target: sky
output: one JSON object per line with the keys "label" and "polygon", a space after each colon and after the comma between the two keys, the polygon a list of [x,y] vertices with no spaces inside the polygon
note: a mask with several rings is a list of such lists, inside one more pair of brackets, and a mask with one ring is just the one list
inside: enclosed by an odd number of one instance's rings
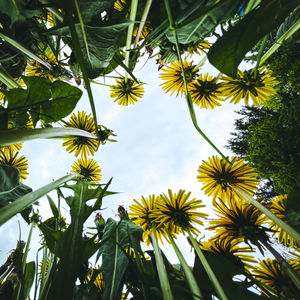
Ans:
{"label": "sky", "polygon": [[[207,207],[206,211],[211,211],[212,199],[206,196],[201,190],[202,185],[197,180],[197,170],[201,163],[209,157],[217,154],[200,135],[193,126],[185,99],[181,97],[171,96],[164,93],[160,86],[162,82],[154,59],[147,61],[143,61],[136,67],[134,75],[144,83],[145,95],[137,104],[126,107],[117,105],[109,96],[109,87],[93,84],[92,88],[97,112],[98,123],[112,129],[116,135],[116,143],[108,142],[100,148],[93,158],[97,161],[100,166],[102,175],[101,183],[105,183],[114,178],[108,190],[120,193],[104,198],[101,214],[106,218],[111,217],[117,219],[116,215],[118,206],[123,205],[126,209],[131,205],[133,199],[141,200],[141,196],[165,193],[171,188],[175,193],[180,189],[192,192],[192,198],[201,199]],[[34,140],[24,143],[20,153],[28,159],[29,169],[29,176],[23,183],[35,189],[47,184],[65,175],[70,172],[71,166],[76,159],[74,155],[66,152],[60,139]],[[233,123],[238,116],[234,111],[240,110],[241,105],[235,105],[226,100],[221,107],[217,107],[212,110],[194,107],[200,127],[204,132],[225,155],[232,155],[229,150],[224,147],[234,129]],[[18,215],[0,227],[0,263],[4,262],[10,250],[14,248],[19,237],[19,221],[21,230],[21,238],[26,241],[29,226],[23,221],[22,216]],[[194,260],[184,236],[177,238],[178,245],[190,263]],[[40,235],[35,228],[29,256],[29,260],[35,260],[35,252],[39,247]],[[45,197],[40,200],[39,210],[44,220],[51,216],[51,210]],[[75,110],[91,112],[86,92],[85,91]],[[167,254],[171,262],[179,263],[172,249],[167,246],[161,247]],[[201,72],[208,72],[215,76],[219,72],[207,63],[202,67]],[[62,204],[62,215],[68,217],[68,205]],[[94,214],[85,227],[93,226]],[[194,63],[198,63],[201,58],[193,57]],[[207,239],[212,233],[203,232]],[[51,193],[54,200],[55,193]],[[114,83],[108,80],[107,84]]]}

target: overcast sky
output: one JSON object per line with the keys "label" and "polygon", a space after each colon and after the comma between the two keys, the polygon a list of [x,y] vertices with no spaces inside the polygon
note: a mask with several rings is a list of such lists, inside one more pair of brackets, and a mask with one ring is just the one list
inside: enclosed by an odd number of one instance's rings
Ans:
{"label": "overcast sky", "polygon": [[[137,104],[127,107],[117,105],[109,96],[109,87],[93,85],[93,89],[98,119],[98,123],[106,126],[115,132],[117,143],[108,143],[100,147],[94,158],[102,169],[102,183],[106,183],[113,176],[113,180],[109,190],[120,192],[119,194],[104,198],[102,215],[106,218],[115,216],[118,205],[124,205],[127,209],[134,198],[138,200],[144,195],[166,193],[169,187],[176,193],[180,188],[192,192],[192,196],[202,200],[207,206],[211,206],[212,200],[201,191],[201,185],[197,180],[197,170],[202,161],[213,155],[218,155],[198,133],[194,128],[184,98],[166,95],[159,86],[161,82],[154,59],[146,63],[145,67],[136,68],[135,74],[138,79],[144,82],[145,95]],[[63,140],[35,140],[24,143],[21,153],[28,159],[29,167],[29,178],[23,182],[35,189],[67,174],[70,170],[72,164],[76,159],[73,154],[67,153],[61,145]],[[220,150],[226,155],[231,155],[228,149],[224,148],[233,130],[233,123],[237,115],[233,112],[239,109],[241,105],[234,105],[227,101],[221,107],[217,107],[213,110],[195,108],[200,128],[206,133]],[[4,262],[10,250],[14,248],[19,236],[18,221],[20,221],[23,241],[27,239],[28,226],[24,223],[21,217],[17,216],[5,224],[0,229],[0,263]],[[43,197],[38,208],[44,220],[52,215],[47,200]],[[90,113],[89,102],[85,93],[74,111],[84,110]],[[38,242],[40,238],[36,229],[30,257],[34,261]],[[186,240],[182,237],[177,240],[186,256],[189,252]],[[218,72],[206,63],[201,71],[216,75]],[[67,210],[68,206],[63,204],[62,215],[68,216]],[[173,262],[177,262],[175,255],[168,251],[169,257]],[[198,64],[199,58],[192,58]],[[92,221],[86,226],[93,226]]]}

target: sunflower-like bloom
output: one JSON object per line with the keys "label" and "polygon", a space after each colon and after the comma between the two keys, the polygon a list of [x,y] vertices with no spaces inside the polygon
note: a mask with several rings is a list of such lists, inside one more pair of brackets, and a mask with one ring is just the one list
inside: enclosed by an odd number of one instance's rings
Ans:
{"label": "sunflower-like bloom", "polygon": [[[105,283],[103,277],[103,273],[101,272],[99,272],[93,283],[97,288],[99,293],[104,291]],[[89,283],[91,280],[96,269],[90,268],[89,267],[89,271],[87,275],[87,279],[84,281],[87,283]],[[98,269],[100,268],[98,267],[97,267]]]}
{"label": "sunflower-like bloom", "polygon": [[114,4],[114,9],[120,12],[123,11],[127,4],[126,5],[126,0],[116,0]]}
{"label": "sunflower-like bloom", "polygon": [[[67,147],[66,150],[70,153],[75,152],[76,158],[80,154],[86,157],[89,155],[94,155],[94,154],[98,147],[99,141],[95,139],[79,136],[80,137],[64,139],[63,146]],[[78,112],[77,116],[73,113],[69,122],[64,126],[67,127],[76,128],[84,130],[89,132],[92,134],[96,134],[94,123],[94,121],[90,114],[87,115],[86,112]]]}
{"label": "sunflower-like bloom", "polygon": [[[40,63],[34,60],[30,61],[26,68],[25,73],[26,71],[26,76],[39,76],[45,78],[46,78],[52,81],[53,79],[53,71],[40,64]],[[40,55],[41,58],[52,65],[52,66],[57,65],[57,61],[55,56],[53,52],[49,49],[47,49],[43,55]]]}
{"label": "sunflower-like bloom", "polygon": [[222,158],[216,157],[218,156],[214,156],[210,158],[209,157],[209,161],[204,161],[198,170],[199,175],[197,177],[199,182],[202,182],[204,185],[202,189],[209,196],[213,195],[213,199],[219,197],[223,199],[229,199],[233,196],[234,197],[240,197],[238,193],[235,190],[236,187],[243,191],[249,195],[254,195],[258,182],[257,176],[258,176],[254,169],[247,164],[245,164],[244,160],[233,157],[231,160],[231,165]]}
{"label": "sunflower-like bloom", "polygon": [[201,40],[192,43],[188,45],[187,50],[191,55],[194,54],[199,54],[197,55],[206,54],[208,49],[210,48],[211,44],[206,40]]}
{"label": "sunflower-like bloom", "polygon": [[242,239],[238,239],[230,240],[229,238],[219,239],[214,237],[209,240],[203,242],[202,241],[200,245],[201,249],[212,252],[212,253],[219,254],[228,259],[237,265],[243,268],[245,266],[252,267],[251,263],[256,263],[256,259],[252,256],[246,253],[252,253],[255,251],[248,246],[244,247],[240,246]]}
{"label": "sunflower-like bloom", "polygon": [[20,181],[27,178],[29,173],[27,172],[28,166],[28,162],[25,157],[25,156],[21,155],[23,156],[18,157],[19,152],[15,151],[10,148],[2,150],[0,150],[0,165],[7,165],[17,167],[20,172]]}
{"label": "sunflower-like bloom", "polygon": [[88,158],[80,158],[75,162],[73,163],[71,171],[78,174],[82,175],[84,180],[89,181],[93,181],[93,184],[98,184],[101,178],[101,170],[98,164],[94,159]]}
{"label": "sunflower-like bloom", "polygon": [[[151,22],[147,20],[144,24],[142,31],[142,32],[139,38],[142,39],[146,38],[152,30]],[[139,26],[135,26],[133,32],[133,36],[136,36],[137,35]]]}
{"label": "sunflower-like bloom", "polygon": [[115,102],[120,105],[127,106],[130,104],[135,104],[135,102],[138,102],[139,98],[142,98],[144,93],[143,83],[138,83],[135,81],[131,79],[127,79],[127,81],[123,78],[119,80],[116,80],[116,85],[112,85],[111,88],[111,95],[110,93],[111,98],[115,98],[114,101]]}
{"label": "sunflower-like bloom", "polygon": [[157,223],[161,226],[166,228],[172,233],[176,234],[182,232],[188,231],[194,234],[201,232],[194,226],[195,224],[204,225],[200,218],[206,218],[207,214],[199,212],[197,210],[204,207],[201,200],[189,199],[191,192],[185,193],[185,190],[179,190],[177,194],[172,192],[169,188],[168,195],[162,194],[161,193],[159,201],[157,204],[157,208],[151,212],[150,216],[154,218]]}
{"label": "sunflower-like bloom", "polygon": [[221,106],[220,101],[225,101],[222,97],[222,89],[223,83],[217,83],[217,79],[207,73],[203,75],[201,73],[198,78],[193,82],[189,86],[189,91],[193,102],[201,108],[208,108],[212,109],[216,106]]}
{"label": "sunflower-like bloom", "polygon": [[[251,268],[251,272],[256,278],[256,279],[260,281],[277,292],[279,294],[288,298],[286,299],[299,299],[295,296],[298,294],[299,296],[299,291],[293,283],[289,276],[285,273],[280,264],[277,260],[273,260],[269,258],[260,262],[259,266]],[[300,264],[295,262],[288,260],[288,262],[298,275],[300,276]]]}
{"label": "sunflower-like bloom", "polygon": [[210,224],[212,224],[207,228],[210,230],[216,230],[216,238],[226,239],[230,242],[236,239],[243,239],[246,243],[249,241],[253,244],[259,246],[257,243],[258,240],[266,240],[267,236],[266,233],[267,229],[261,226],[266,221],[266,217],[255,207],[253,205],[242,199],[236,200],[232,198],[224,202],[219,197],[219,201],[213,200],[213,208],[218,218],[211,220]]}
{"label": "sunflower-like bloom", "polygon": [[148,198],[142,197],[140,203],[135,199],[133,200],[135,204],[132,204],[129,208],[129,216],[133,223],[137,225],[141,226],[144,231],[143,234],[143,239],[149,246],[150,242],[151,229],[155,226],[155,234],[163,244],[162,236],[166,238],[166,233],[164,228],[160,227],[158,223],[154,221],[154,218],[150,216],[150,212],[151,212],[157,208],[157,203],[160,198],[154,195],[150,195]]}
{"label": "sunflower-like bloom", "polygon": [[[163,73],[160,76],[163,81],[164,81],[161,85],[163,90],[167,93],[170,91],[171,95],[176,92],[176,98],[179,94],[183,94],[185,91],[184,79],[183,79],[181,66],[179,61],[175,61],[170,64],[170,66],[165,66],[167,67],[162,68]],[[188,84],[189,84],[194,81],[197,76],[197,70],[195,70],[195,65],[192,64],[192,62],[188,62],[185,60],[187,59],[183,60],[183,68],[185,75],[187,83]]]}
{"label": "sunflower-like bloom", "polygon": [[250,70],[242,72],[243,71],[238,70],[237,79],[230,78],[232,77],[223,76],[224,84],[223,93],[227,98],[232,98],[230,102],[236,104],[242,99],[244,99],[245,105],[248,105],[250,97],[252,99],[253,103],[257,105],[261,102],[268,100],[269,96],[276,94],[275,88],[271,87],[279,83],[275,78],[276,77],[271,77],[271,71],[260,68],[257,73],[256,79],[254,71]]}
{"label": "sunflower-like bloom", "polygon": [[[285,215],[286,204],[287,200],[287,195],[280,195],[275,198],[271,200],[271,201],[268,205],[268,207],[272,213],[281,219],[285,222],[288,223],[288,221]],[[275,223],[273,221],[269,220],[270,226],[270,228],[277,231],[273,234],[277,236],[279,242],[285,244],[283,245],[293,247],[297,248],[297,244],[296,241]]]}

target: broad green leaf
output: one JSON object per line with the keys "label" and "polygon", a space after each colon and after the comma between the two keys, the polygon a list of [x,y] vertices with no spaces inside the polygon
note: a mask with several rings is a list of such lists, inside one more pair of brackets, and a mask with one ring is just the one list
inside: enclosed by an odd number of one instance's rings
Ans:
{"label": "broad green leaf", "polygon": [[27,129],[7,130],[0,130],[0,146],[4,146],[33,139],[46,138],[64,138],[77,136],[81,136],[94,139],[98,137],[86,131],[80,129],[72,128],[50,128]]}
{"label": "broad green leaf", "polygon": [[25,267],[24,278],[24,282],[21,288],[21,299],[26,299],[29,295],[32,285],[34,281],[35,275],[35,263],[36,262],[32,261],[28,263],[27,263]]}
{"label": "broad green leaf", "polygon": [[[186,44],[197,41],[206,37],[212,32],[213,32],[218,25],[226,20],[235,14],[242,1],[232,0],[225,0],[221,1],[217,0],[211,1],[197,1],[203,3],[190,17],[179,23],[176,22],[177,19],[181,20],[190,7],[180,10],[173,11],[176,16],[175,21],[178,25],[176,27],[178,38],[179,43]],[[166,34],[167,38],[173,43],[175,43],[174,37],[172,32],[170,29]]]}
{"label": "broad green leaf", "polygon": [[286,206],[285,215],[290,225],[299,232],[300,232],[300,187],[293,189],[290,193],[288,193]]}
{"label": "broad green leaf", "polygon": [[35,191],[29,193],[17,199],[12,203],[0,209],[0,225],[4,224],[7,221],[11,218],[18,213],[22,212],[25,208],[32,204],[37,200],[48,193],[49,192],[58,187],[64,183],[77,177],[77,175],[73,174],[71,175],[67,175],[53,182],[42,187]]}
{"label": "broad green leaf", "polygon": [[286,17],[300,4],[300,0],[287,1],[283,3],[281,0],[270,0],[268,1],[262,1],[259,7],[249,13],[240,21],[227,31],[222,37],[218,39],[208,52],[208,58],[211,64],[213,65],[222,72],[232,77],[236,76],[238,66],[248,51],[250,51],[257,43],[260,40],[267,34],[272,31],[283,22]]}
{"label": "broad green leaf", "polygon": [[0,168],[0,207],[3,207],[11,202],[12,202],[18,198],[32,191],[33,190],[29,187],[19,182],[20,173],[18,169],[16,167],[12,166],[5,165],[1,165]]}
{"label": "broad green leaf", "polygon": [[103,240],[106,241],[100,249],[102,256],[102,267],[105,284],[105,288],[103,296],[103,300],[109,299],[111,300],[120,298],[122,292],[124,276],[129,263],[128,259],[124,252],[126,249],[131,248],[140,249],[140,243],[142,236],[142,229],[128,220],[121,220],[119,223],[109,217],[106,223],[103,236]]}
{"label": "broad green leaf", "polygon": [[[82,51],[83,56],[87,70],[89,78],[92,79],[98,77],[102,70],[107,67],[110,63],[116,52],[120,43],[120,38],[123,32],[127,27],[129,23],[127,22],[111,25],[104,25],[100,27],[92,26],[85,25],[85,29],[87,40],[89,46],[89,50],[90,60],[87,56],[86,51]],[[66,26],[61,28],[50,30],[49,33],[54,34],[65,36],[69,36],[69,28],[70,27]],[[81,48],[85,50],[84,38],[81,29],[80,24],[76,24],[75,26]]]}
{"label": "broad green leaf", "polygon": [[48,202],[50,206],[52,213],[55,218],[58,218],[59,216],[59,212],[52,198],[48,195],[47,196]]}

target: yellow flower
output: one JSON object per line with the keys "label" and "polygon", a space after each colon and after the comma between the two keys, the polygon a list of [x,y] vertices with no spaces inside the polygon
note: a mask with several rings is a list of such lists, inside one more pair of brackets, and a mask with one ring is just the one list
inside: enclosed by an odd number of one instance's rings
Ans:
{"label": "yellow flower", "polygon": [[[1,82],[0,82],[0,100],[3,100],[4,100],[5,96],[3,92],[1,92],[2,91],[6,90],[6,85]],[[0,101],[1,104],[2,101]]]}
{"label": "yellow flower", "polygon": [[230,102],[236,104],[242,99],[244,99],[245,105],[248,105],[250,97],[252,99],[253,103],[257,105],[261,102],[268,100],[269,96],[276,94],[275,88],[271,87],[279,83],[274,77],[271,77],[271,71],[260,68],[257,72],[256,78],[253,70],[243,71],[238,70],[237,79],[230,78],[232,77],[223,76],[224,84],[223,92],[227,99],[232,98]]}
{"label": "yellow flower", "polygon": [[[64,139],[63,146],[67,147],[66,150],[70,153],[75,152],[76,158],[80,154],[86,157],[89,155],[94,155],[94,154],[98,147],[99,142],[98,140],[80,136],[80,137]],[[93,119],[89,113],[87,116],[86,112],[78,112],[77,116],[73,113],[69,122],[64,126],[67,127],[76,128],[84,130],[89,132],[92,134],[96,134],[94,123]]]}
{"label": "yellow flower", "polygon": [[232,197],[239,197],[239,194],[235,191],[235,187],[240,189],[249,195],[254,195],[258,183],[257,174],[253,168],[243,162],[245,161],[234,156],[231,160],[229,160],[232,164],[231,165],[222,158],[222,160],[216,156],[212,156],[209,160],[209,162],[204,161],[198,170],[199,175],[197,177],[199,182],[202,182],[204,185],[202,189],[208,196],[212,195],[214,200],[218,197],[230,199]]}
{"label": "yellow flower", "polygon": [[[26,71],[26,76],[39,76],[45,78],[46,78],[52,81],[53,79],[53,71],[40,64],[40,63],[34,60],[30,61],[26,68],[25,73]],[[40,55],[41,58],[49,63],[53,66],[57,65],[57,61],[55,56],[51,49],[48,48],[43,55]]]}
{"label": "yellow flower", "polygon": [[157,204],[157,208],[151,212],[150,217],[154,218],[155,222],[168,229],[170,233],[176,234],[182,232],[189,231],[194,234],[201,232],[194,226],[194,224],[203,225],[203,223],[199,218],[206,218],[207,214],[199,212],[197,210],[206,206],[203,205],[201,200],[196,200],[195,198],[188,200],[192,192],[185,193],[185,190],[179,190],[177,194],[172,192],[169,188],[168,192],[168,196],[162,193],[159,200]]}
{"label": "yellow flower", "polygon": [[251,204],[246,201],[247,200],[239,199],[238,201],[232,198],[225,202],[219,198],[219,201],[213,200],[213,208],[218,218],[211,220],[210,224],[212,224],[207,228],[210,230],[216,230],[216,238],[226,239],[230,242],[233,240],[243,238],[245,242],[251,241],[250,242],[256,245],[258,240],[264,240],[267,238],[266,233],[266,229],[262,225],[266,218],[258,209]]}
{"label": "yellow flower", "polygon": [[[176,98],[179,94],[183,94],[185,91],[185,87],[182,72],[181,66],[179,61],[175,61],[170,64],[171,65],[163,68],[162,69],[163,73],[160,76],[163,81],[164,81],[161,85],[163,90],[167,93],[170,91],[171,95],[176,92]],[[195,65],[192,64],[192,62],[188,62],[185,60],[187,59],[183,60],[183,67],[187,83],[188,84],[192,82],[197,76],[197,72],[195,69]]]}
{"label": "yellow flower", "polygon": [[210,48],[211,44],[206,40],[201,40],[189,44],[187,48],[187,50],[192,56],[192,54],[196,54],[200,55],[202,54],[206,54],[208,49]]}
{"label": "yellow flower", "polygon": [[219,254],[223,256],[242,268],[245,266],[251,267],[251,263],[255,263],[256,259],[252,256],[246,253],[252,253],[255,251],[248,246],[242,248],[239,244],[243,241],[241,239],[237,239],[231,240],[228,238],[221,239],[214,237],[209,240],[200,243],[201,249],[212,252],[212,253]]}
{"label": "yellow flower", "polygon": [[[140,36],[140,39],[143,39],[147,37],[152,30],[151,22],[150,21],[146,21],[144,24],[142,32]],[[136,26],[134,27],[133,36],[136,36],[137,35],[139,26]]]}
{"label": "yellow flower", "polygon": [[114,9],[115,9],[120,12],[123,11],[126,6],[126,0],[116,0],[114,4]]}
{"label": "yellow flower", "polygon": [[[93,284],[97,287],[98,291],[98,292],[102,292],[104,290],[105,284],[103,277],[103,273],[100,271],[94,281]],[[86,281],[84,282],[88,283],[90,282],[93,276],[93,273],[98,269],[101,267],[97,266],[97,269],[89,268],[89,272],[88,272]]]}
{"label": "yellow flower", "polygon": [[[273,260],[269,258],[260,262],[259,266],[252,268],[251,272],[256,278],[267,286],[271,288],[281,295],[287,297],[287,299],[298,299],[296,295],[299,295],[299,291],[293,283],[289,276],[285,273],[280,264],[277,260]],[[289,260],[287,261],[300,277],[300,265],[298,261],[298,264]]]}
{"label": "yellow flower", "polygon": [[209,108],[213,109],[216,106],[221,106],[220,101],[225,101],[222,97],[222,89],[223,83],[217,83],[217,79],[207,73],[203,75],[201,73],[198,78],[193,82],[189,84],[189,91],[193,102],[201,108]]}
{"label": "yellow flower", "polygon": [[[44,279],[46,279],[48,274],[50,263],[50,259],[46,259],[45,263],[44,264]],[[42,260],[39,264],[39,270],[38,272],[40,282],[42,278],[42,270],[43,266],[43,262]]]}
{"label": "yellow flower", "polygon": [[97,162],[93,159],[89,158],[90,159],[84,158],[80,158],[75,162],[73,163],[71,171],[78,174],[82,175],[84,180],[89,181],[93,181],[93,184],[98,184],[101,178],[101,173],[100,175],[101,170]]}
{"label": "yellow flower", "polygon": [[127,106],[130,104],[135,104],[139,99],[143,97],[144,92],[143,83],[138,83],[135,81],[131,79],[127,79],[127,82],[125,82],[125,78],[123,78],[119,80],[116,80],[116,85],[112,85],[111,88],[111,95],[110,93],[111,98],[115,98],[113,102],[117,102],[120,105]]}
{"label": "yellow flower", "polygon": [[51,12],[47,11],[44,13],[36,16],[37,21],[40,23],[48,23],[46,24],[50,26],[48,27],[54,27],[54,25],[53,14]]}
{"label": "yellow flower", "polygon": [[[268,205],[268,207],[272,213],[281,219],[285,222],[288,223],[288,221],[285,215],[286,204],[287,200],[287,195],[280,195],[275,198],[271,200],[271,201]],[[288,246],[297,248],[297,245],[296,241],[275,223],[273,221],[269,220],[271,230],[272,229],[277,231],[273,234],[277,236],[279,242],[285,244],[283,245]]]}
{"label": "yellow flower", "polygon": [[19,152],[16,152],[10,148],[8,149],[0,150],[0,165],[7,165],[17,167],[20,172],[20,181],[27,178],[29,173],[27,172],[28,166],[27,160],[26,159],[23,155],[19,157],[18,156]]}
{"label": "yellow flower", "polygon": [[135,204],[132,204],[129,208],[129,216],[133,223],[137,225],[141,226],[144,231],[143,234],[143,239],[149,246],[150,242],[151,229],[154,227],[156,228],[155,233],[163,244],[162,237],[163,235],[166,239],[166,234],[163,228],[159,227],[157,222],[155,222],[153,217],[150,216],[150,212],[157,208],[157,203],[160,198],[154,195],[149,195],[148,199],[142,196],[140,203],[135,199],[133,200]]}

